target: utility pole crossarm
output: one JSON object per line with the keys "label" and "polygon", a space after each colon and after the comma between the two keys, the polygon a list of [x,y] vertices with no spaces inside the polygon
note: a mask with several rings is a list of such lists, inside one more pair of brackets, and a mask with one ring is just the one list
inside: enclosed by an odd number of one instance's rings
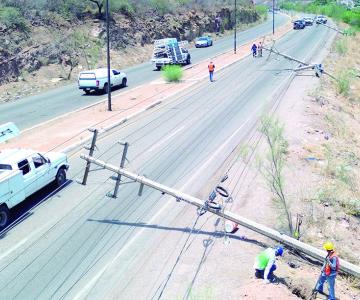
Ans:
{"label": "utility pole crossarm", "polygon": [[[214,209],[207,206],[206,210],[247,228],[284,244],[301,252],[317,260],[322,262],[326,255],[325,251],[320,250],[310,245],[304,243],[270,228],[230,212]],[[138,175],[126,170],[96,159],[93,157],[82,154],[80,157],[90,163],[93,163],[99,166],[140,183],[141,184],[155,189],[165,194],[175,197],[175,199],[186,202],[199,208],[204,208],[206,203],[202,200],[187,194],[151,180],[143,176]],[[354,276],[360,278],[360,267],[345,261],[341,260],[340,270],[346,273]]]}

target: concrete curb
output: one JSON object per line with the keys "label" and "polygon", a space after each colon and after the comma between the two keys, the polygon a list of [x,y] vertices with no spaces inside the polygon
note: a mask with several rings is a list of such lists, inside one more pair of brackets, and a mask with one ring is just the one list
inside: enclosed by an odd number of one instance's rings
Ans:
{"label": "concrete curb", "polygon": [[[151,109],[156,106],[161,104],[163,102],[161,101],[155,101],[155,102],[136,112],[115,122],[112,124],[101,129],[98,133],[98,137],[103,134],[123,124],[132,118],[146,111]],[[89,135],[89,136],[76,143],[64,148],[62,151],[66,153],[68,153],[76,149],[77,148],[82,146],[87,143],[91,141],[93,135]]]}

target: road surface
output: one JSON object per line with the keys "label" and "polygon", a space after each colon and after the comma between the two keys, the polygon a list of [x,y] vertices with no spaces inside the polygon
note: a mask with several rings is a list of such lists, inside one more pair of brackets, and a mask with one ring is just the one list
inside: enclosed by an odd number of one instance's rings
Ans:
{"label": "road surface", "polygon": [[[114,187],[111,173],[94,167],[86,187],[74,182],[76,178],[81,178],[85,163],[79,159],[78,154],[71,159],[71,169],[68,176],[74,181],[37,208],[30,211],[27,218],[4,235],[0,241],[0,299],[166,299],[183,298],[192,278],[183,277],[174,286],[169,276],[176,261],[177,247],[183,243],[196,217],[195,209],[190,221],[184,212],[186,205],[145,187],[142,198],[138,196],[138,184],[128,183],[121,185],[118,199],[106,196]],[[130,145],[126,167],[135,172],[167,185],[197,196],[204,196],[210,192],[207,183],[236,145],[245,141],[263,112],[268,110],[274,103],[276,94],[284,87],[291,73],[285,70],[296,65],[280,57],[272,57],[267,61],[265,52],[262,59],[247,58],[216,74],[214,83],[203,80],[191,95],[183,94],[170,103],[165,103],[133,119],[110,133],[99,141],[95,157],[118,166],[120,161],[122,148],[118,141],[128,141]],[[322,46],[331,33],[330,29],[322,26],[313,26],[300,31],[292,31],[277,43],[277,49],[300,59],[310,59]]]}
{"label": "road surface", "polygon": [[[0,125],[9,122],[13,122],[22,130],[53,118],[99,101],[100,100],[106,98],[106,95],[85,95],[78,88],[76,84],[71,84],[66,86],[50,90],[41,94],[24,98],[14,102],[4,103],[0,103]],[[125,90],[132,88],[160,77],[160,72],[154,71],[150,62],[146,62],[124,70],[127,74],[128,78],[128,86]],[[232,49],[233,45],[233,36],[227,36],[214,42],[214,47],[199,49],[191,49],[192,63],[196,63],[202,60],[226,51]],[[269,15],[268,20],[264,23],[239,33],[237,40],[239,45],[255,38],[271,32],[272,28],[272,20]],[[276,27],[283,25],[288,19],[285,15],[276,14]],[[122,93],[123,88],[114,92],[114,94]]]}

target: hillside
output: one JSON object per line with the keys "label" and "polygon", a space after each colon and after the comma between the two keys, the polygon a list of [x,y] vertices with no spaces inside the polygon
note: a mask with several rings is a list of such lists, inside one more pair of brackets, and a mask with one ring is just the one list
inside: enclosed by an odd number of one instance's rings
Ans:
{"label": "hillside", "polygon": [[[104,65],[105,61],[105,17],[103,0],[95,1],[89,0],[79,1],[67,0],[63,1],[5,0],[0,3],[0,85],[6,83],[27,80],[30,75],[44,67],[50,67],[51,78],[59,78],[70,79],[75,69],[91,68]],[[114,62],[122,68],[148,59],[154,39],[166,37],[174,37],[190,41],[205,32],[210,33],[217,31],[222,33],[233,28],[234,24],[232,2],[222,1],[177,0],[171,1],[154,0],[144,1],[137,1],[124,0],[120,1],[110,1],[111,13],[111,46]],[[249,24],[259,21],[267,12],[261,7],[256,8],[251,4],[244,2],[238,7],[238,23],[243,24]],[[220,28],[216,27],[215,21],[216,17],[220,17]],[[3,96],[3,101],[11,98]]]}

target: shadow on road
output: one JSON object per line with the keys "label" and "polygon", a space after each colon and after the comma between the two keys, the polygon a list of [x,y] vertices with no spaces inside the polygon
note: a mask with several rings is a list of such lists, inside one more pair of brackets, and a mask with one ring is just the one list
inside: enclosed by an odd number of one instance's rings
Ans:
{"label": "shadow on road", "polygon": [[11,210],[11,221],[0,233],[0,239],[4,238],[9,230],[22,222],[34,214],[31,210],[40,204],[49,200],[52,196],[56,196],[56,194],[72,183],[72,180],[68,180],[62,187],[58,188],[55,187],[54,183],[51,183],[27,198],[27,199],[16,206]]}
{"label": "shadow on road", "polygon": [[[106,93],[101,90],[99,91],[91,91],[91,92],[87,94],[84,91],[82,95],[83,97],[90,96],[103,96],[107,95]],[[117,91],[120,90],[124,89],[128,86],[127,85],[123,87],[121,86],[117,86],[112,88],[111,91],[112,93]]]}
{"label": "shadow on road", "polygon": [[[192,229],[188,227],[183,228],[179,227],[171,227],[149,224],[141,222],[137,223],[127,222],[123,222],[116,220],[104,220],[88,219],[88,221],[109,224],[124,226],[127,226],[143,228],[163,230],[168,230],[189,233]],[[230,238],[230,239],[242,241],[253,244],[263,247],[268,247],[268,245],[259,241],[252,239],[250,239],[244,236],[238,236],[233,234],[225,234]],[[193,230],[191,234],[198,235],[206,235],[217,238],[223,238],[225,235],[224,231],[213,231],[197,230]]]}

